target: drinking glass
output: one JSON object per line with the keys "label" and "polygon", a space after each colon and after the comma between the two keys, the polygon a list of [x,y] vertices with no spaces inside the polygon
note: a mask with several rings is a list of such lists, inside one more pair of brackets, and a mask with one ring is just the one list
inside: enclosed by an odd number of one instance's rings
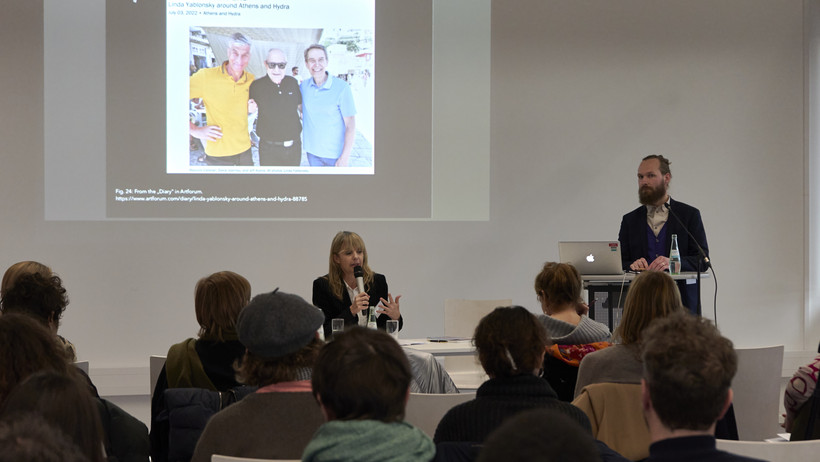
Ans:
{"label": "drinking glass", "polygon": [[332,337],[334,337],[339,333],[343,332],[344,328],[344,319],[340,318],[335,318],[331,320],[332,326]]}
{"label": "drinking glass", "polygon": [[397,320],[388,320],[386,324],[386,329],[387,333],[391,335],[394,339],[398,340],[399,326],[399,321]]}

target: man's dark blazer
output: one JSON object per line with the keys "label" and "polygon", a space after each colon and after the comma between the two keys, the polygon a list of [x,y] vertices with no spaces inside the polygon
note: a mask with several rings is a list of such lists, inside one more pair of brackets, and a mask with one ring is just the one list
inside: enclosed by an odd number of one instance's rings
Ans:
{"label": "man's dark blazer", "polygon": [[[672,234],[677,234],[682,263],[682,271],[696,271],[699,263],[701,272],[707,269],[706,263],[701,259],[696,245],[688,235],[682,223],[686,226],[708,256],[708,246],[704,228],[699,210],[687,204],[670,199],[670,211],[666,224],[666,236],[662,247],[664,256],[669,256]],[[643,205],[623,216],[618,239],[621,245],[622,268],[628,271],[630,266],[635,260],[644,257],[650,265],[652,261],[649,256],[647,213],[647,207]],[[677,281],[684,306],[688,307],[692,312],[696,312],[698,290],[697,286],[693,284],[688,285],[683,281]]]}
{"label": "man's dark blazer", "polygon": [[[705,251],[708,257],[708,247],[704,228],[699,210],[687,204],[670,199],[670,211],[666,226],[666,237],[662,247],[664,250],[663,255],[668,257],[671,244],[672,234],[677,234],[682,263],[682,271],[696,271],[700,259],[701,272],[706,269],[706,264],[700,258],[697,246],[690,238],[681,222],[685,225]],[[621,245],[622,266],[624,270],[629,270],[630,265],[636,260],[642,257],[646,259],[648,264],[652,263],[649,254],[649,249],[647,237],[647,208],[643,205],[623,216],[618,239]]]}
{"label": "man's dark blazer", "polygon": [[[337,298],[331,291],[327,275],[314,279],[313,287],[312,302],[324,312],[325,320],[323,325],[325,338],[329,339],[332,333],[331,320],[335,318],[341,318],[345,320],[345,327],[358,325],[358,316],[351,313],[350,309],[351,301],[347,290],[344,290],[342,299]],[[388,293],[388,287],[385,276],[374,272],[373,282],[364,288],[370,298],[370,306],[378,306],[381,298],[387,299]],[[389,316],[381,313],[377,318],[377,326],[384,331]],[[403,320],[400,315],[399,322],[399,329],[403,328]]]}

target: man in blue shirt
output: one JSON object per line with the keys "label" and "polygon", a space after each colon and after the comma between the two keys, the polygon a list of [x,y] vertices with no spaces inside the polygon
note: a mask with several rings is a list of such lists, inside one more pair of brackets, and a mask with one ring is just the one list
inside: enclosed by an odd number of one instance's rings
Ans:
{"label": "man in blue shirt", "polygon": [[329,75],[326,69],[328,61],[326,50],[324,46],[316,44],[307,48],[305,52],[305,63],[312,77],[303,81],[301,85],[303,108],[303,143],[310,166],[348,166],[349,161],[355,138],[355,119],[356,111],[351,89],[345,81]]}

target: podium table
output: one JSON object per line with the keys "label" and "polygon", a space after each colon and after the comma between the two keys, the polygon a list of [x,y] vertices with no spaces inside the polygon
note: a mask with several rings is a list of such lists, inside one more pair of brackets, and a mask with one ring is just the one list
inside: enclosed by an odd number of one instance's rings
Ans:
{"label": "podium table", "polygon": [[[589,314],[590,318],[607,325],[612,332],[620,322],[624,302],[629,285],[639,273],[626,273],[619,275],[581,275],[583,285],[587,292],[587,302],[590,308]],[[674,280],[685,280],[689,283],[697,283],[697,272],[681,272],[680,274],[670,275]],[[701,272],[701,279],[712,277],[710,272]]]}

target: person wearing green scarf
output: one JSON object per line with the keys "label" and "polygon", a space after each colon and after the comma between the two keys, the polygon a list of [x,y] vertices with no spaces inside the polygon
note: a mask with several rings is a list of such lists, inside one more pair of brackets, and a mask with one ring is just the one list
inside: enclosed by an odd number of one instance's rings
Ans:
{"label": "person wearing green scarf", "polygon": [[355,326],[337,337],[322,349],[315,364],[312,377],[312,390],[327,422],[321,426],[303,452],[302,461],[311,462],[429,461],[435,456],[435,446],[430,438],[421,431],[403,420],[412,373],[406,356],[396,341],[384,332]]}

